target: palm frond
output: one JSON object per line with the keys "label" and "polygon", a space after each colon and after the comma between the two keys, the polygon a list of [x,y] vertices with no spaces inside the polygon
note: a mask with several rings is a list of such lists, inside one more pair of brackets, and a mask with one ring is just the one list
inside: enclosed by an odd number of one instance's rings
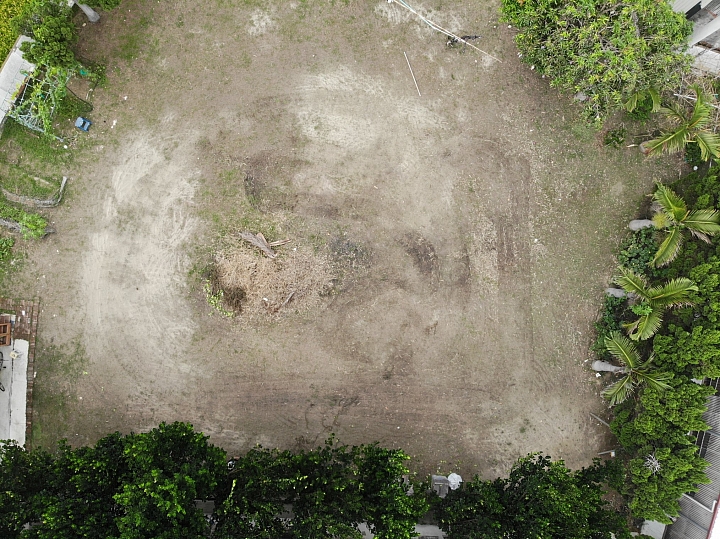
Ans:
{"label": "palm frond", "polygon": [[652,368],[651,366],[654,361],[655,357],[655,353],[651,353],[649,357],[641,364],[635,369],[636,371],[645,372],[651,370]]}
{"label": "palm frond", "polygon": [[696,98],[691,115],[687,122],[689,126],[694,129],[702,129],[709,122],[712,109],[708,103],[706,96],[702,88],[697,85],[693,85],[692,89],[696,94]]}
{"label": "palm frond", "polygon": [[711,155],[716,158],[720,157],[720,136],[707,130],[700,130],[694,134],[694,142],[697,143],[701,151],[701,158],[703,161],[707,161]]}
{"label": "palm frond", "polygon": [[702,234],[701,239],[708,241],[707,236],[712,236],[720,232],[720,212],[713,209],[702,209],[689,212],[688,216],[684,219],[682,224],[688,228],[692,233],[697,235],[698,232]]}
{"label": "palm frond", "polygon": [[647,297],[647,292],[648,284],[645,278],[629,269],[620,267],[621,276],[615,278],[615,283],[622,287],[626,292],[635,294],[643,298]]}
{"label": "palm frond", "polygon": [[667,382],[672,379],[672,374],[665,372],[658,372],[652,371],[650,372],[636,371],[632,374],[638,379],[638,382],[643,382],[648,386],[659,391],[664,391],[672,388]]}
{"label": "palm frond", "polygon": [[626,331],[631,339],[635,340],[639,340],[640,339],[633,337],[636,333],[637,328],[640,322],[640,319],[639,319],[632,322],[623,323],[622,326]]}
{"label": "palm frond", "polygon": [[661,286],[652,287],[647,290],[648,298],[652,307],[668,307],[688,303],[688,296],[691,291],[697,292],[698,288],[692,280],[684,277],[669,280],[665,285]]}
{"label": "palm frond", "polygon": [[610,401],[610,404],[614,406],[623,402],[631,395],[634,390],[634,381],[631,375],[627,374],[620,380],[610,385],[603,390],[601,394]]}
{"label": "palm frond", "polygon": [[673,103],[665,107],[660,107],[659,112],[682,124],[687,123],[687,118],[685,114],[685,110],[681,107]]}
{"label": "palm frond", "polygon": [[641,92],[636,92],[630,96],[626,102],[623,105],[627,112],[631,112],[635,110],[641,97],[644,92],[640,91]]}
{"label": "palm frond", "polygon": [[652,112],[654,113],[658,112],[661,108],[661,98],[659,92],[653,87],[649,87],[647,91],[648,96],[652,99]]}
{"label": "palm frond", "polygon": [[678,225],[674,219],[671,215],[661,209],[655,212],[652,217],[653,226],[657,229],[663,229],[672,227]]}
{"label": "palm frond", "polygon": [[661,325],[662,321],[662,313],[664,309],[661,307],[655,307],[649,314],[641,316],[636,322],[628,325],[630,339],[637,341],[641,340],[645,340],[653,336],[657,332]]}
{"label": "palm frond", "polygon": [[627,101],[623,104],[625,109],[629,112],[631,112],[636,109],[639,103],[645,100],[649,97],[652,101],[652,107],[651,112],[658,112],[661,108],[661,100],[660,95],[656,89],[651,87],[646,90],[641,90],[636,92],[629,97]]}
{"label": "palm frond", "polygon": [[644,143],[644,147],[646,148],[648,155],[653,155],[664,151],[670,153],[676,153],[682,150],[685,146],[689,132],[685,126],[681,126],[676,130],[664,133],[656,139],[651,140]]}
{"label": "palm frond", "polygon": [[610,354],[617,359],[620,365],[625,365],[631,369],[637,368],[640,363],[640,357],[636,347],[629,339],[617,331],[613,331],[605,339],[605,347]]}
{"label": "palm frond", "polygon": [[673,261],[677,256],[681,248],[683,240],[682,229],[676,226],[677,227],[671,229],[664,240],[659,247],[651,263],[654,267],[661,267],[666,265]]}
{"label": "palm frond", "polygon": [[653,199],[656,201],[663,211],[670,215],[675,221],[680,222],[684,220],[688,214],[688,209],[684,200],[668,187],[660,183],[657,183],[655,192],[653,194]]}

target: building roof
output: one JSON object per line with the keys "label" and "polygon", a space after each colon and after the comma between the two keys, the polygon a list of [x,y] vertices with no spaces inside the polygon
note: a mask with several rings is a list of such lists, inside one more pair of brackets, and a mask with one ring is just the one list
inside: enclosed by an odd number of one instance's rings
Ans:
{"label": "building roof", "polygon": [[26,41],[31,41],[31,38],[24,36],[20,36],[16,41],[11,51],[0,68],[0,126],[4,122],[5,117],[11,108],[13,103],[13,97],[21,86],[27,77],[26,73],[32,73],[35,68],[34,64],[29,62],[24,59],[20,50],[21,44]]}

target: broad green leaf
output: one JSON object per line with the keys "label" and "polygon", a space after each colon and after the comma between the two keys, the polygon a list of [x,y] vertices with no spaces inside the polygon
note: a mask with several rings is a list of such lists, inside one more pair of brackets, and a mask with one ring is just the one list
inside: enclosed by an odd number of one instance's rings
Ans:
{"label": "broad green leaf", "polygon": [[605,347],[612,356],[616,358],[621,365],[625,365],[632,369],[639,365],[640,359],[638,352],[634,344],[626,337],[617,331],[613,331],[605,340]]}
{"label": "broad green leaf", "polygon": [[632,373],[637,377],[638,381],[643,383],[652,388],[658,391],[664,391],[672,388],[667,382],[672,379],[672,375],[670,373],[653,371],[647,372],[637,371]]}
{"label": "broad green leaf", "polygon": [[672,279],[672,280],[662,286],[651,287],[648,291],[648,298],[653,306],[666,307],[688,303],[688,298],[689,292],[693,291],[697,292],[698,288],[692,280],[683,277]]}
{"label": "broad green leaf", "polygon": [[675,221],[680,222],[684,220],[688,214],[688,209],[686,204],[683,199],[676,194],[672,189],[660,183],[657,183],[655,192],[653,194],[653,199],[659,204],[663,211],[670,215]]}
{"label": "broad green leaf", "polygon": [[701,159],[705,161],[709,160],[710,156],[717,158],[720,157],[720,136],[714,133],[704,130],[702,130],[695,133],[694,142],[697,143],[701,151]]}
{"label": "broad green leaf", "polygon": [[670,230],[663,242],[662,242],[651,263],[656,267],[661,267],[667,265],[675,259],[680,251],[682,245],[683,239],[682,231],[678,226]]}
{"label": "broad green leaf", "polygon": [[612,406],[622,403],[630,396],[634,390],[634,385],[632,377],[628,374],[623,377],[623,378],[607,387],[601,393],[603,397],[607,398]]}
{"label": "broad green leaf", "polygon": [[645,340],[653,336],[657,332],[661,325],[662,321],[662,313],[660,308],[654,310],[650,314],[640,317],[637,321],[633,323],[633,329],[629,336],[634,341]]}

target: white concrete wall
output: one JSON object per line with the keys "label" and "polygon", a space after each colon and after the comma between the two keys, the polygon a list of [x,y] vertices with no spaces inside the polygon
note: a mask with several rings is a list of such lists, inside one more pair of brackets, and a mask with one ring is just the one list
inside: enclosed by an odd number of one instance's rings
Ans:
{"label": "white concrete wall", "polygon": [[26,77],[22,72],[31,72],[35,69],[34,65],[24,59],[20,50],[21,44],[26,41],[31,41],[32,39],[26,36],[20,36],[17,40],[10,53],[0,68],[0,124],[1,126],[6,116],[12,105],[12,98],[23,83]]}

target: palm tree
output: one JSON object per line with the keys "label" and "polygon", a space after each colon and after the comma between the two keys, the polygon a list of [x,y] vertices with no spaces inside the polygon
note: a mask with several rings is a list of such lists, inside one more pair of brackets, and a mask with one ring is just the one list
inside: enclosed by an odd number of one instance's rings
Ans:
{"label": "palm tree", "polygon": [[631,95],[628,100],[623,104],[627,112],[632,112],[650,97],[652,106],[651,112],[655,113],[661,110],[661,97],[658,91],[655,88],[651,87],[647,89],[638,91]]}
{"label": "palm tree", "polygon": [[602,391],[602,395],[609,400],[611,405],[623,403],[639,384],[643,383],[658,390],[663,391],[671,387],[665,382],[672,378],[669,373],[655,371],[650,367],[655,357],[651,354],[647,361],[642,361],[635,345],[626,337],[619,332],[614,331],[605,340],[606,349],[620,364],[619,367],[603,361],[594,361],[592,366],[595,371],[606,371],[623,374],[623,378],[607,387]]}
{"label": "palm tree", "polygon": [[667,265],[677,257],[682,245],[684,231],[688,230],[693,235],[706,242],[710,243],[710,237],[720,232],[720,212],[713,209],[689,210],[684,200],[668,187],[658,183],[653,198],[658,208],[652,220],[636,220],[631,222],[629,226],[634,230],[648,226],[668,231],[668,235],[661,244],[654,258],[651,263],[656,267]]}
{"label": "palm tree", "polygon": [[720,157],[720,137],[709,129],[711,123],[714,110],[701,87],[693,84],[691,87],[696,96],[692,111],[688,111],[678,104],[673,104],[667,107],[661,107],[660,111],[670,118],[676,125],[675,129],[666,132],[656,139],[642,143],[648,155],[663,151],[673,153],[683,150],[687,143],[697,143],[701,151],[701,158],[707,161],[711,155],[715,157]]}
{"label": "palm tree", "polygon": [[641,317],[634,322],[625,325],[631,340],[646,340],[656,333],[662,322],[662,316],[667,308],[689,304],[688,297],[690,291],[698,291],[698,287],[689,279],[683,277],[670,280],[665,285],[650,287],[645,277],[637,274],[631,270],[620,267],[622,275],[614,280],[630,296],[634,298],[635,302],[631,309]]}

